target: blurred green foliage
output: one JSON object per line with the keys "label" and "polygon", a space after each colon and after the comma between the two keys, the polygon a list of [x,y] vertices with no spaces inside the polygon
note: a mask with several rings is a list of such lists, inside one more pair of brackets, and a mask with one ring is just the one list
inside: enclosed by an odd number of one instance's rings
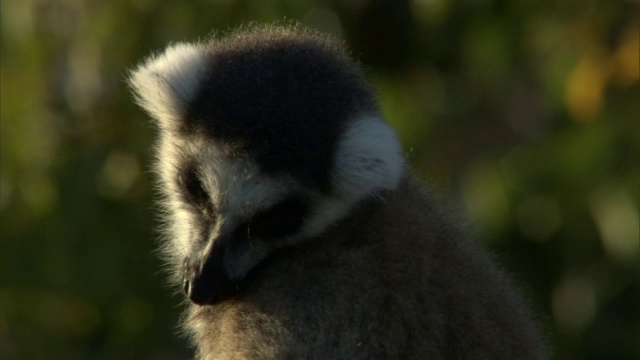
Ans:
{"label": "blurred green foliage", "polygon": [[640,359],[640,255],[639,224],[640,174],[640,85],[639,81],[640,5],[639,0],[511,0],[245,0],[173,1],[3,0],[1,4],[1,58],[0,285],[0,359],[181,359],[191,355],[177,331],[181,298],[165,285],[162,265],[154,252],[157,236],[149,162],[154,132],[145,115],[134,104],[122,79],[141,58],[173,41],[201,39],[214,30],[224,30],[249,21],[264,22],[295,20],[345,39],[379,91],[380,102],[390,123],[398,130],[417,174],[465,213],[480,237],[524,288],[541,315],[559,359]]}

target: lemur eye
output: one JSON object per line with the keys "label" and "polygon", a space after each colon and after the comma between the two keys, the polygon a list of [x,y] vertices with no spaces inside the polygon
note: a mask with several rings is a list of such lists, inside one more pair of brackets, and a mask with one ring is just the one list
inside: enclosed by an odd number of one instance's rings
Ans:
{"label": "lemur eye", "polygon": [[184,196],[186,202],[192,205],[206,217],[211,217],[213,214],[213,208],[209,196],[204,187],[198,175],[196,168],[193,166],[187,166],[178,177],[179,185],[183,192]]}
{"label": "lemur eye", "polygon": [[304,202],[297,198],[289,198],[262,212],[258,213],[251,218],[247,225],[247,233],[249,237],[258,237],[266,239],[272,239],[279,238],[295,234],[299,230],[303,223],[308,211],[308,207]]}

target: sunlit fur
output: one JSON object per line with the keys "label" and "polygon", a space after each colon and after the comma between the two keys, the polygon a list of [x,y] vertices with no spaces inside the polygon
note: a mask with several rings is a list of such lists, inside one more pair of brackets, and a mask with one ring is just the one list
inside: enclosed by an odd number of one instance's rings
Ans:
{"label": "sunlit fur", "polygon": [[147,60],[131,73],[130,83],[139,104],[153,116],[160,130],[155,168],[159,178],[165,211],[166,253],[177,282],[181,280],[191,301],[183,325],[196,347],[198,359],[543,359],[547,357],[543,340],[528,307],[488,256],[461,232],[408,173],[395,132],[384,122],[370,87],[342,44],[302,28],[277,26],[244,28],[204,43],[174,45]]}
{"label": "sunlit fur", "polygon": [[205,72],[207,65],[202,48],[194,44],[179,43],[169,47],[162,54],[151,57],[133,73],[130,82],[134,87],[137,100],[141,106],[163,125],[177,121],[184,114],[188,102],[193,99],[199,82]]}

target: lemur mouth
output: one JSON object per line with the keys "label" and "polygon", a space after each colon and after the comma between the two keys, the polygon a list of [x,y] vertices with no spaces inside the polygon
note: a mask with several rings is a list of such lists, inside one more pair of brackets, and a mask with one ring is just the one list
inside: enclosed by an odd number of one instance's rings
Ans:
{"label": "lemur mouth", "polygon": [[296,246],[281,248],[265,257],[239,279],[234,279],[230,277],[224,266],[224,259],[227,255],[226,246],[214,246],[210,252],[199,261],[194,261],[190,258],[186,258],[183,264],[183,278],[182,283],[184,292],[192,303],[201,306],[214,305],[237,296],[248,290],[261,281],[266,270],[280,259],[289,257],[295,250]]}

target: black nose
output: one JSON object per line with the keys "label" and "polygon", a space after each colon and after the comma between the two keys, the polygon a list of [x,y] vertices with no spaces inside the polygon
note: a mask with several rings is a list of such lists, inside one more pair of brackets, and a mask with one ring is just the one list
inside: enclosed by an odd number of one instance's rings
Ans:
{"label": "black nose", "polygon": [[185,259],[183,273],[183,291],[192,302],[199,305],[204,305],[213,301],[212,297],[212,293],[208,293],[205,291],[207,287],[202,282],[201,270],[202,266],[200,266],[196,263],[192,263],[187,259]]}
{"label": "black nose", "polygon": [[186,258],[183,265],[183,290],[187,296],[194,304],[201,305],[211,305],[223,300],[231,296],[237,292],[237,287],[228,277],[223,267],[223,261],[224,253],[223,249],[217,249],[214,247],[213,251],[198,259]]}

